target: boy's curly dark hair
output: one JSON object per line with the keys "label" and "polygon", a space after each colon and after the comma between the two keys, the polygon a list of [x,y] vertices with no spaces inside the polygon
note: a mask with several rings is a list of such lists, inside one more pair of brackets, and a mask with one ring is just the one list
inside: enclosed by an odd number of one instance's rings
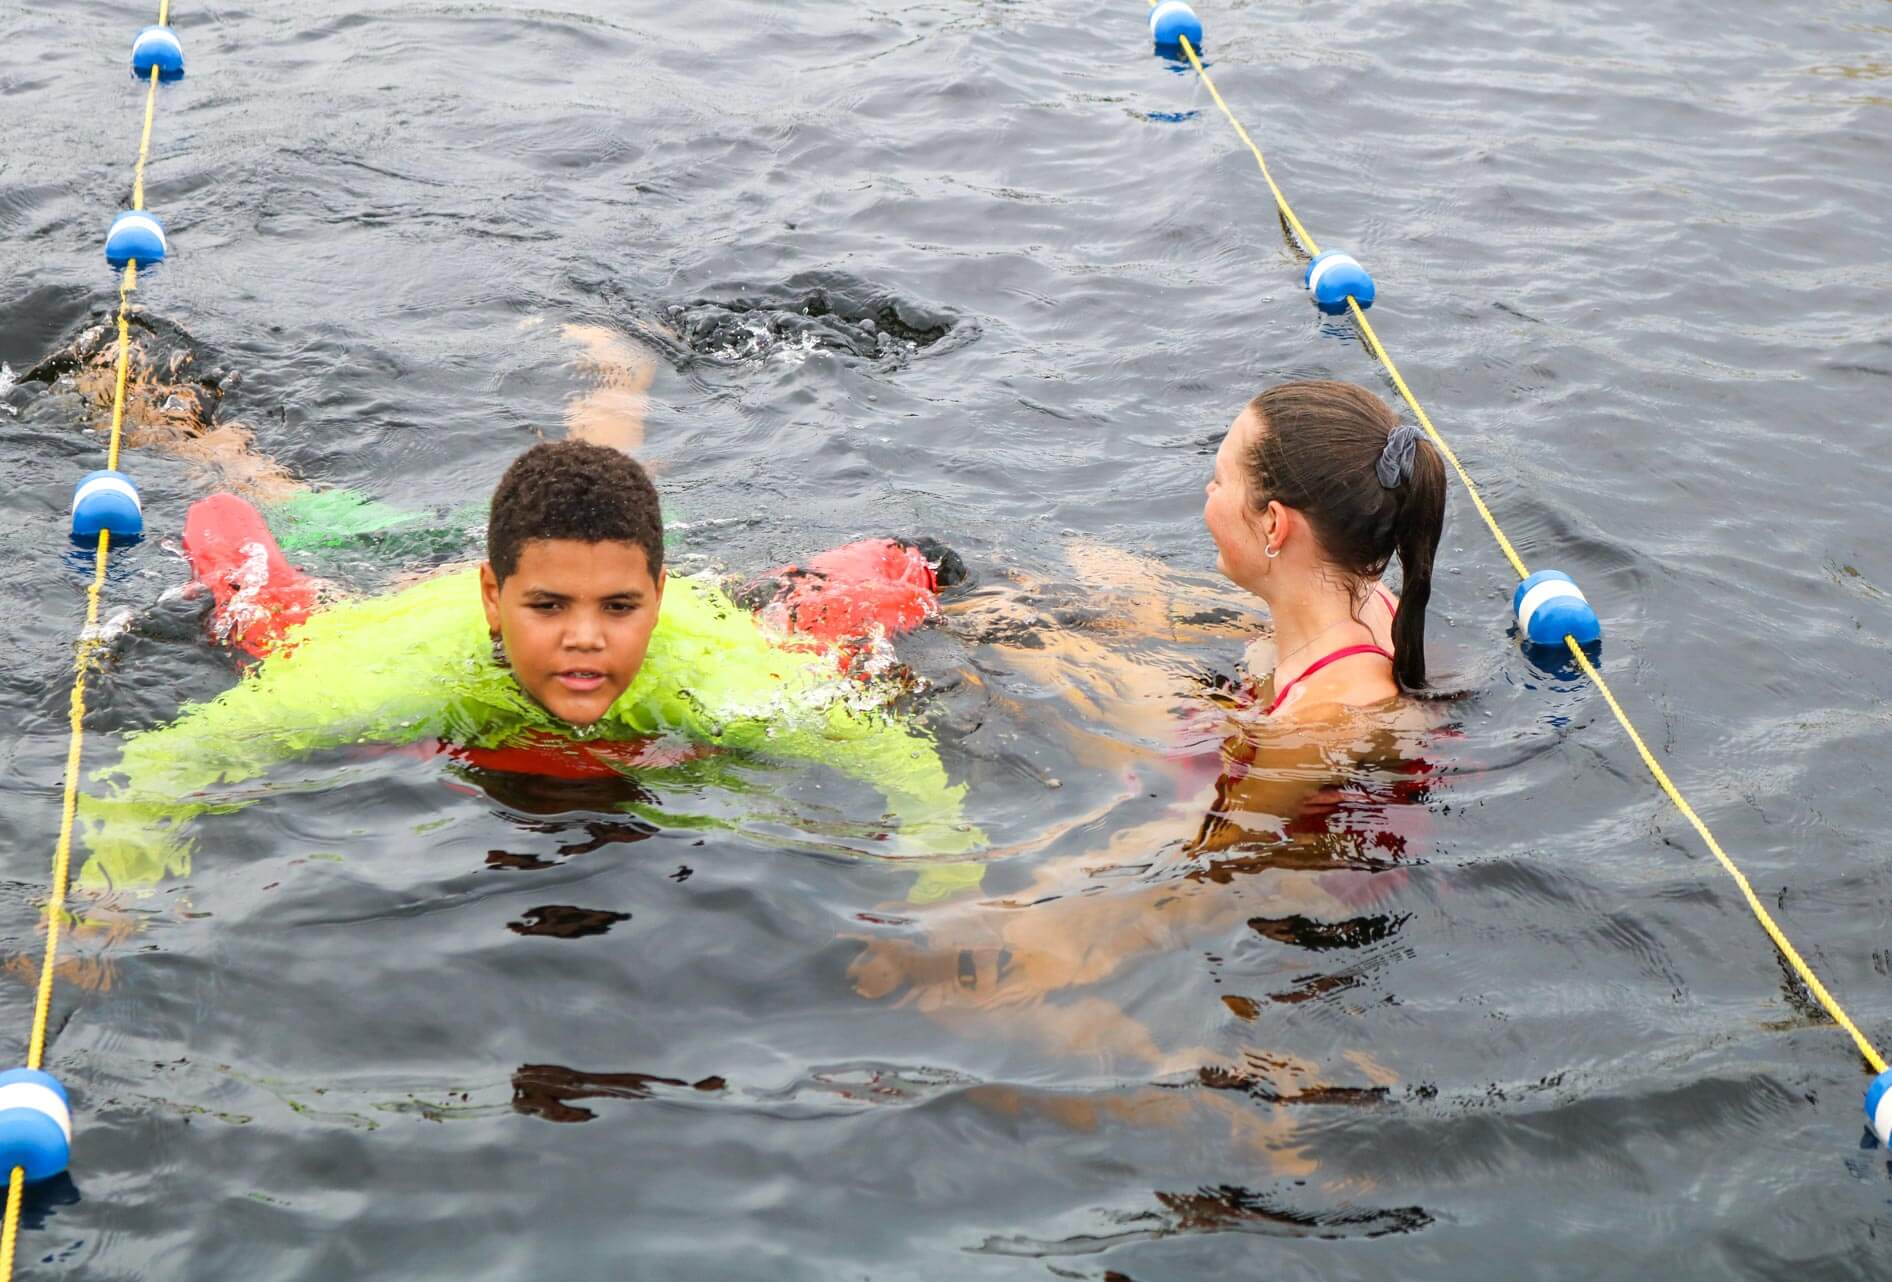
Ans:
{"label": "boy's curly dark hair", "polygon": [[496,577],[502,582],[516,570],[523,545],[533,539],[625,542],[644,549],[653,579],[663,567],[664,533],[659,497],[643,465],[616,449],[579,441],[535,444],[516,459],[501,478],[493,497],[488,525],[487,556]]}

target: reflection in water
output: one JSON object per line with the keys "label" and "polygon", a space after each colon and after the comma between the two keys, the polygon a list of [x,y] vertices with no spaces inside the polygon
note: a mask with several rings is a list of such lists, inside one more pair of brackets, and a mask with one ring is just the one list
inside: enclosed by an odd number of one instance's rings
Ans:
{"label": "reflection in water", "polygon": [[[1277,1181],[1274,1190],[1260,1190],[1237,1184],[1204,1185],[1188,1192],[1151,1191],[1156,1206],[1141,1210],[1098,1209],[1105,1228],[1063,1238],[989,1237],[976,1249],[982,1253],[1039,1258],[1099,1254],[1127,1244],[1185,1234],[1235,1233],[1328,1239],[1365,1238],[1421,1231],[1431,1226],[1435,1218],[1419,1206],[1379,1207],[1358,1205],[1361,1184],[1331,1181],[1319,1188],[1309,1182],[1318,1167],[1282,1100],[1253,1092],[1247,1100],[1161,1087],[1075,1095],[993,1086],[972,1091],[989,1111],[1009,1119],[1043,1118],[1074,1134],[1091,1135],[1107,1126],[1176,1129],[1199,1126],[1204,1119],[1226,1122],[1238,1162],[1251,1171],[1258,1157]],[[1294,1102],[1309,1104],[1375,1104],[1377,1092],[1329,1092],[1308,1092]],[[1216,1090],[1236,1090],[1204,1072],[1202,1084]],[[1323,1207],[1306,1206],[1317,1198],[1334,1203]]]}
{"label": "reflection in water", "polygon": [[507,928],[520,935],[545,936],[562,939],[573,939],[606,934],[614,924],[631,919],[631,914],[566,905],[547,905],[526,910],[523,921],[507,922]]}
{"label": "reflection in water", "polygon": [[1247,924],[1250,929],[1271,941],[1312,951],[1364,948],[1387,940],[1409,920],[1410,914],[1364,916],[1337,923],[1317,921],[1297,914],[1279,918],[1251,917]]}
{"label": "reflection in water", "polygon": [[1185,1194],[1157,1192],[1157,1200],[1174,1218],[1175,1232],[1242,1230],[1276,1231],[1328,1238],[1373,1237],[1422,1229],[1430,1225],[1433,1218],[1418,1207],[1393,1208],[1380,1210],[1336,1209],[1318,1212],[1299,1212],[1284,1206],[1278,1198],[1230,1185],[1222,1185]]}
{"label": "reflection in water", "polygon": [[1307,1086],[1292,1094],[1283,1094],[1274,1082],[1262,1076],[1235,1068],[1204,1066],[1199,1072],[1197,1082],[1205,1088],[1239,1092],[1263,1102],[1326,1105],[1370,1106],[1384,1102],[1389,1094],[1387,1086],[1347,1087],[1318,1084]]}
{"label": "reflection in water", "polygon": [[514,1072],[512,1081],[514,1111],[562,1124],[593,1120],[595,1111],[574,1105],[571,1101],[589,1099],[651,1099],[659,1088],[687,1089],[711,1094],[727,1089],[724,1077],[710,1076],[691,1084],[678,1079],[633,1072],[611,1073],[588,1073],[558,1065],[526,1064]]}
{"label": "reflection in water", "polygon": [[[621,812],[631,807],[658,804],[655,794],[631,775],[614,770],[600,770],[582,777],[565,777],[541,771],[511,770],[456,766],[454,776],[482,792],[506,808],[524,814],[550,816],[583,812],[604,813]],[[630,819],[622,823],[624,834],[615,840],[634,841],[653,834],[656,828]],[[555,822],[543,825],[524,825],[538,832],[561,832],[573,825]],[[573,849],[561,849],[562,854],[583,853]],[[607,843],[599,842],[585,849],[590,850]]]}
{"label": "reflection in water", "polygon": [[[82,1200],[81,1193],[68,1171],[26,1186],[21,1203],[19,1228],[31,1232],[39,1232],[45,1230],[60,1208],[76,1205]],[[64,1263],[83,1244],[75,1242],[62,1251],[51,1253],[43,1258],[42,1263]]]}
{"label": "reflection in water", "polygon": [[[559,842],[555,857],[500,849],[489,850],[484,860],[487,868],[505,871],[540,871],[555,868],[571,857],[592,853],[614,844],[642,843],[662,831],[656,824],[621,812],[632,807],[658,807],[658,797],[633,777],[612,772],[579,778],[565,778],[547,774],[461,766],[453,774],[514,813],[513,822],[524,831],[554,836],[573,833],[573,839]],[[519,815],[574,816],[570,818],[523,819]]]}
{"label": "reflection in water", "polygon": [[[1155,1208],[1140,1212],[1108,1214],[1114,1230],[1052,1240],[1016,1236],[988,1238],[978,1249],[981,1253],[1036,1258],[1098,1254],[1132,1243],[1188,1234],[1233,1233],[1332,1240],[1379,1237],[1426,1230],[1435,1220],[1420,1207],[1364,1208],[1348,1205],[1311,1212],[1293,1207],[1288,1193],[1259,1191],[1232,1184],[1218,1184],[1183,1193],[1154,1190]],[[1103,1273],[1103,1278],[1132,1282],[1131,1276],[1114,1270]]]}
{"label": "reflection in water", "polygon": [[655,826],[640,820],[587,820],[566,824],[543,823],[523,825],[532,831],[555,833],[577,828],[589,835],[589,840],[561,843],[557,851],[562,860],[549,860],[535,855],[495,850],[489,851],[486,860],[488,867],[521,870],[539,870],[554,867],[565,858],[594,852],[610,844],[641,842],[659,832]]}
{"label": "reflection in water", "polygon": [[486,866],[494,869],[523,871],[540,871],[558,867],[560,862],[525,853],[510,852],[496,849],[489,851],[486,857]]}

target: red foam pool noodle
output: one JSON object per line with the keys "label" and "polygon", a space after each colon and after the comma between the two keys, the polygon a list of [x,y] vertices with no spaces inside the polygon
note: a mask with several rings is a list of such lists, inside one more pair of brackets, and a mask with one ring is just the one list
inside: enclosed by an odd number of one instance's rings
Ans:
{"label": "red foam pool noodle", "polygon": [[868,635],[878,626],[891,636],[911,631],[933,614],[937,607],[938,585],[934,570],[920,549],[889,538],[862,540],[825,551],[805,561],[779,568],[765,577],[781,584],[767,611],[781,611],[781,622],[790,632],[830,643]]}

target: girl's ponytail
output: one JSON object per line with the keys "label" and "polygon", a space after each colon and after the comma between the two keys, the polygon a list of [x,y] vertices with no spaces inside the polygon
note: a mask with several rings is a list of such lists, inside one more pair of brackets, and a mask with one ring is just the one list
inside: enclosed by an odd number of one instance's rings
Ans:
{"label": "girl's ponytail", "polygon": [[1392,625],[1395,679],[1403,690],[1423,689],[1427,681],[1424,648],[1425,616],[1431,591],[1435,553],[1442,534],[1446,495],[1445,471],[1442,459],[1430,441],[1420,441],[1414,451],[1411,472],[1399,487],[1393,543],[1402,567],[1401,600]]}
{"label": "girl's ponytail", "polygon": [[1306,514],[1328,562],[1358,583],[1378,579],[1395,553],[1403,566],[1402,600],[1393,620],[1394,676],[1402,689],[1412,691],[1425,686],[1424,632],[1436,551],[1441,536],[1446,498],[1444,459],[1419,427],[1402,425],[1388,403],[1364,388],[1335,381],[1302,381],[1278,385],[1253,398],[1249,407],[1262,428],[1249,454],[1246,478],[1252,502],[1257,508],[1272,500]]}

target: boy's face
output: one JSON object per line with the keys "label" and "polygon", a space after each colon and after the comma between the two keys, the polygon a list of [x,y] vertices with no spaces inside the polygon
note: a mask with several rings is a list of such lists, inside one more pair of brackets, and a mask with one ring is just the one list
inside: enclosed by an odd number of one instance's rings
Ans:
{"label": "boy's face", "polygon": [[564,721],[582,726],[597,722],[630,685],[641,668],[658,616],[666,576],[660,571],[653,579],[644,549],[628,542],[534,539],[523,544],[515,571],[501,584],[489,563],[481,567],[482,594],[489,628],[501,634],[515,680],[543,707]]}

